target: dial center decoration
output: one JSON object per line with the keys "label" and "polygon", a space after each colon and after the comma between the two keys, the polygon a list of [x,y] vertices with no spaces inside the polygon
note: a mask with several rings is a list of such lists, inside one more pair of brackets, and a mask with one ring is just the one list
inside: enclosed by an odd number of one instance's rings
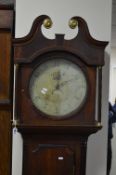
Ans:
{"label": "dial center decoration", "polygon": [[56,59],[49,60],[38,66],[33,72],[30,79],[29,90],[31,99],[33,104],[37,109],[46,114],[53,117],[54,118],[58,118],[70,116],[73,113],[78,111],[83,103],[86,96],[87,90],[87,82],[84,74],[80,67],[72,62],[68,60],[55,58]]}

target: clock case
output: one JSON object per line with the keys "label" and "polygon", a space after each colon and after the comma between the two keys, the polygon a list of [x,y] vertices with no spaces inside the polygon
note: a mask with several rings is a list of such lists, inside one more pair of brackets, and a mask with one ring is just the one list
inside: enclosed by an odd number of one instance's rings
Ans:
{"label": "clock case", "polygon": [[[16,105],[15,116],[19,121],[19,128],[24,131],[33,130],[45,132],[45,129],[49,131],[55,130],[59,133],[63,128],[63,132],[68,131],[73,132],[78,132],[78,129],[81,129],[82,125],[86,129],[94,128],[95,130],[99,129],[98,124],[101,119],[101,87],[102,75],[101,70],[104,63],[104,50],[108,42],[103,42],[93,39],[90,35],[86,22],[80,17],[74,17],[78,22],[78,34],[74,39],[70,40],[65,40],[63,35],[56,35],[56,39],[48,39],[42,34],[41,29],[44,20],[49,17],[45,16],[39,16],[34,22],[32,28],[30,32],[26,37],[19,39],[15,39],[14,44],[14,60],[17,66],[16,67]],[[86,98],[83,104],[78,112],[71,115],[71,116],[64,119],[62,118],[58,120],[52,119],[43,114],[38,110],[34,106],[30,97],[29,92],[29,84],[31,75],[35,68],[40,64],[48,60],[58,56],[64,58],[71,61],[80,66],[86,77],[87,81],[88,89]],[[98,99],[96,103],[96,98]]]}
{"label": "clock case", "polygon": [[[86,156],[87,140],[89,135],[94,133],[102,128],[101,123],[101,111],[102,89],[102,67],[104,64],[104,49],[108,43],[106,42],[98,41],[92,38],[90,34],[85,20],[80,17],[74,17],[78,22],[78,32],[77,36],[73,39],[69,40],[65,40],[63,35],[56,35],[55,39],[49,39],[44,36],[41,31],[41,28],[44,20],[49,17],[44,15],[37,18],[34,22],[31,30],[29,34],[25,37],[17,39],[17,38],[13,40],[14,54],[14,61],[16,65],[16,69],[15,104],[15,117],[18,121],[17,126],[19,131],[23,137],[23,175],[39,175],[65,175],[63,174],[72,175],[85,175],[86,163]],[[48,59],[53,59],[56,55],[68,59],[76,64],[80,66],[86,77],[88,86],[87,95],[84,102],[79,111],[66,118],[54,119],[50,118],[35,108],[31,100],[29,93],[29,85],[30,77],[32,73],[39,64],[44,63]]]}

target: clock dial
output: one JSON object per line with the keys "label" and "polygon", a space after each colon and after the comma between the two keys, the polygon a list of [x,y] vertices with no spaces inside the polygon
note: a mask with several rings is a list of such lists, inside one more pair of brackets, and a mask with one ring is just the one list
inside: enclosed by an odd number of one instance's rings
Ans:
{"label": "clock dial", "polygon": [[33,72],[30,79],[29,89],[30,95],[32,102],[35,106],[38,109],[42,112],[46,114],[55,118],[65,117],[68,116],[74,112],[77,112],[82,104],[86,96],[87,90],[87,82],[84,74],[80,67],[72,62],[64,59],[59,58],[61,59],[55,59],[47,61],[42,64],[39,65]]}

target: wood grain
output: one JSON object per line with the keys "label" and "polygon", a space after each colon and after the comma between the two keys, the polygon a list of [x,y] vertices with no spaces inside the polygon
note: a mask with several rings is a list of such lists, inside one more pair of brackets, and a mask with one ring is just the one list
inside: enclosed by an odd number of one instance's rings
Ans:
{"label": "wood grain", "polygon": [[11,82],[10,81],[11,65],[11,57],[10,59],[11,51],[11,34],[8,32],[0,32],[0,104],[3,104],[10,103],[10,86]]}
{"label": "wood grain", "polygon": [[0,29],[6,29],[4,30],[8,29],[7,30],[12,27],[13,23],[13,11],[11,10],[0,10]]}
{"label": "wood grain", "polygon": [[12,146],[12,130],[11,125],[13,106],[12,102],[13,96],[13,67],[12,48],[12,38],[14,34],[13,24],[14,20],[13,18],[14,12],[14,6],[13,1],[9,0],[11,1],[0,1],[0,175],[10,175],[11,173],[11,166],[12,158],[11,160]]}
{"label": "wood grain", "polygon": [[12,84],[11,79],[11,33],[9,32],[2,32],[4,31],[0,32],[0,175],[10,175],[11,169],[11,147],[12,143],[11,136],[12,131],[11,130],[12,109],[12,94],[11,89]]}
{"label": "wood grain", "polygon": [[10,175],[11,169],[11,142],[12,144],[11,139],[11,122],[10,124],[11,116],[10,111],[4,111],[0,110],[0,175]]}

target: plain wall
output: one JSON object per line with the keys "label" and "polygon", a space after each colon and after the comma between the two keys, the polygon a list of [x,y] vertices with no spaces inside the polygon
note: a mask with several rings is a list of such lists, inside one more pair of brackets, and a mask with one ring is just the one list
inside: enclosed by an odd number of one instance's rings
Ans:
{"label": "plain wall", "polygon": [[109,93],[110,91],[109,95],[110,93],[109,98],[110,102],[113,104],[114,104],[116,96],[116,85],[115,80],[116,76],[115,78],[116,66],[116,47],[112,47],[111,50],[111,54],[110,69],[110,88]]}
{"label": "plain wall", "polygon": [[[52,29],[48,30],[43,30],[46,37],[53,38],[55,33],[64,33],[66,34],[65,38],[69,39],[75,36],[78,30],[73,30],[69,29],[68,24],[69,19],[74,16],[81,16],[87,21],[91,35],[96,39],[101,40],[110,41],[111,31],[111,0],[87,0],[89,1],[81,0],[24,0],[16,0],[16,37],[21,37],[27,34],[31,27],[33,20],[38,16],[44,14],[49,15],[53,21],[53,25]],[[103,87],[102,110],[102,119],[103,129],[96,134],[90,136],[88,144],[87,157],[87,166],[86,175],[106,175],[106,168],[107,146],[107,127],[108,105],[107,106],[108,98],[109,74],[109,62],[110,48],[109,45],[106,49],[106,63],[103,70]],[[21,175],[22,159],[22,141],[21,137],[19,133],[13,133],[13,162],[12,175]]]}
{"label": "plain wall", "polygon": [[[110,95],[109,97],[110,101],[112,104],[113,105],[115,101],[116,95],[116,47],[112,47],[111,50],[111,57],[110,72]],[[114,175],[116,172],[116,124],[113,124],[113,132],[112,147],[112,162],[111,173],[109,174]],[[116,42],[115,40],[115,44],[116,46]]]}

